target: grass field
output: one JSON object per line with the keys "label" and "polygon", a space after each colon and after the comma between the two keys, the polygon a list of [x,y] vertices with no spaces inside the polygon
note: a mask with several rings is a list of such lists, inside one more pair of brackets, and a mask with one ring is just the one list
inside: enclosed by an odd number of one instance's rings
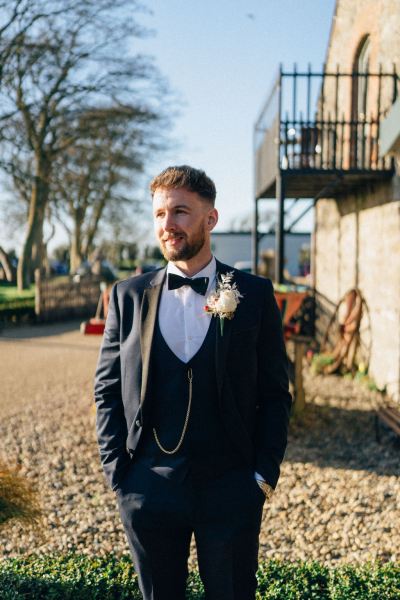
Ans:
{"label": "grass field", "polygon": [[35,293],[35,288],[33,284],[28,288],[30,289],[19,292],[16,286],[15,286],[1,282],[0,285],[0,303],[11,302],[17,300],[25,300],[34,299]]}
{"label": "grass field", "polygon": [[22,319],[26,319],[28,316],[33,314],[35,303],[35,288],[32,284],[29,289],[19,292],[16,286],[1,282],[0,285],[0,320],[3,322],[16,322]]}

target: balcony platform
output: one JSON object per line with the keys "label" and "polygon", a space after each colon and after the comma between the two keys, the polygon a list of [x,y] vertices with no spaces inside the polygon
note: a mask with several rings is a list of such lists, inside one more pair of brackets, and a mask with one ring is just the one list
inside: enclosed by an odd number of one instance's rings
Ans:
{"label": "balcony platform", "polygon": [[[358,169],[342,170],[334,169],[324,170],[312,168],[303,168],[301,169],[291,169],[281,170],[281,175],[284,180],[285,192],[285,196],[289,198],[330,198],[335,197],[374,183],[390,179],[394,173],[394,169],[376,170],[362,170]],[[267,187],[258,194],[258,199],[265,198],[276,198],[276,178],[274,178]]]}
{"label": "balcony platform", "polygon": [[[278,282],[283,282],[284,246],[285,233],[288,229],[285,223],[285,200],[335,198],[371,188],[391,179],[394,174],[393,158],[390,153],[397,142],[397,120],[398,114],[393,106],[400,95],[400,79],[395,69],[391,72],[384,72],[380,66],[378,72],[360,71],[341,72],[338,67],[336,72],[312,72],[310,64],[306,72],[299,72],[295,64],[292,72],[285,72],[281,66],[276,80],[254,127],[255,199],[253,247],[253,270],[257,273],[258,249],[259,200],[273,198],[277,200],[276,251],[276,277]],[[300,218],[308,211],[308,206]]]}

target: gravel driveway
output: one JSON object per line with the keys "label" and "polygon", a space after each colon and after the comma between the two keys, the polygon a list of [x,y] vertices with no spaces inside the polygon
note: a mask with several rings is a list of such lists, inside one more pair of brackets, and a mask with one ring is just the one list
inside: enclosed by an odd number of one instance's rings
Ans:
{"label": "gravel driveway", "polygon": [[[0,533],[0,546],[5,556],[24,553],[75,550],[86,554],[128,551],[119,520],[114,495],[107,487],[100,467],[94,429],[95,413],[92,398],[92,381],[100,339],[96,336],[81,336],[78,322],[68,324],[4,330],[0,335],[0,458],[11,466],[19,465],[20,473],[27,477],[39,492],[45,513],[41,535],[25,526],[11,524]],[[278,488],[270,504],[265,504],[259,556],[287,559],[319,559],[326,563],[345,562],[360,562],[373,559],[400,560],[400,448],[393,435],[386,432],[380,445],[375,442],[373,426],[373,410],[374,394],[351,382],[334,377],[312,377],[306,373],[307,407],[303,417],[292,422],[288,450]]]}

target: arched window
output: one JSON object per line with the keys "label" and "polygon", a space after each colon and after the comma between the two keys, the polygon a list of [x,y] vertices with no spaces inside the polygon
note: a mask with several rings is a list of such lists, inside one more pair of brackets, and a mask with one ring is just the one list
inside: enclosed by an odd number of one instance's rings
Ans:
{"label": "arched window", "polygon": [[368,90],[370,62],[370,35],[365,35],[362,39],[357,49],[353,64],[351,117],[353,122],[351,140],[351,157],[352,167],[357,168],[364,168],[366,159],[366,138],[368,127],[369,112],[369,97]]}
{"label": "arched window", "polygon": [[356,57],[355,70],[358,74],[357,81],[358,79],[357,92],[357,110],[359,118],[363,119],[367,118],[368,112],[368,76],[364,76],[369,74],[370,46],[370,40],[369,36],[365,36],[359,47]]}

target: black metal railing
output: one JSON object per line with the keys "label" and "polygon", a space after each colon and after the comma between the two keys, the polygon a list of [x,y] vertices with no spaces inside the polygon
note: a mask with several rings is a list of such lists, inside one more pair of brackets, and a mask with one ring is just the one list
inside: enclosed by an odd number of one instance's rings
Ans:
{"label": "black metal railing", "polygon": [[284,170],[353,171],[390,170],[392,162],[390,157],[380,155],[379,146],[380,124],[399,94],[399,78],[395,69],[390,73],[384,72],[381,67],[377,73],[342,73],[338,68],[336,72],[312,72],[310,66],[306,72],[298,72],[295,66],[292,72],[280,71],[267,101],[255,126],[255,146],[257,165],[257,187],[262,188],[275,177],[278,169]]}
{"label": "black metal railing", "polygon": [[379,157],[379,121],[373,118],[360,121],[347,120],[343,117],[340,121],[329,118],[324,121],[318,119],[312,122],[286,119],[280,122],[280,165],[282,169],[303,169],[310,168],[322,170],[349,169],[371,170],[388,168],[390,164],[389,157]]}

